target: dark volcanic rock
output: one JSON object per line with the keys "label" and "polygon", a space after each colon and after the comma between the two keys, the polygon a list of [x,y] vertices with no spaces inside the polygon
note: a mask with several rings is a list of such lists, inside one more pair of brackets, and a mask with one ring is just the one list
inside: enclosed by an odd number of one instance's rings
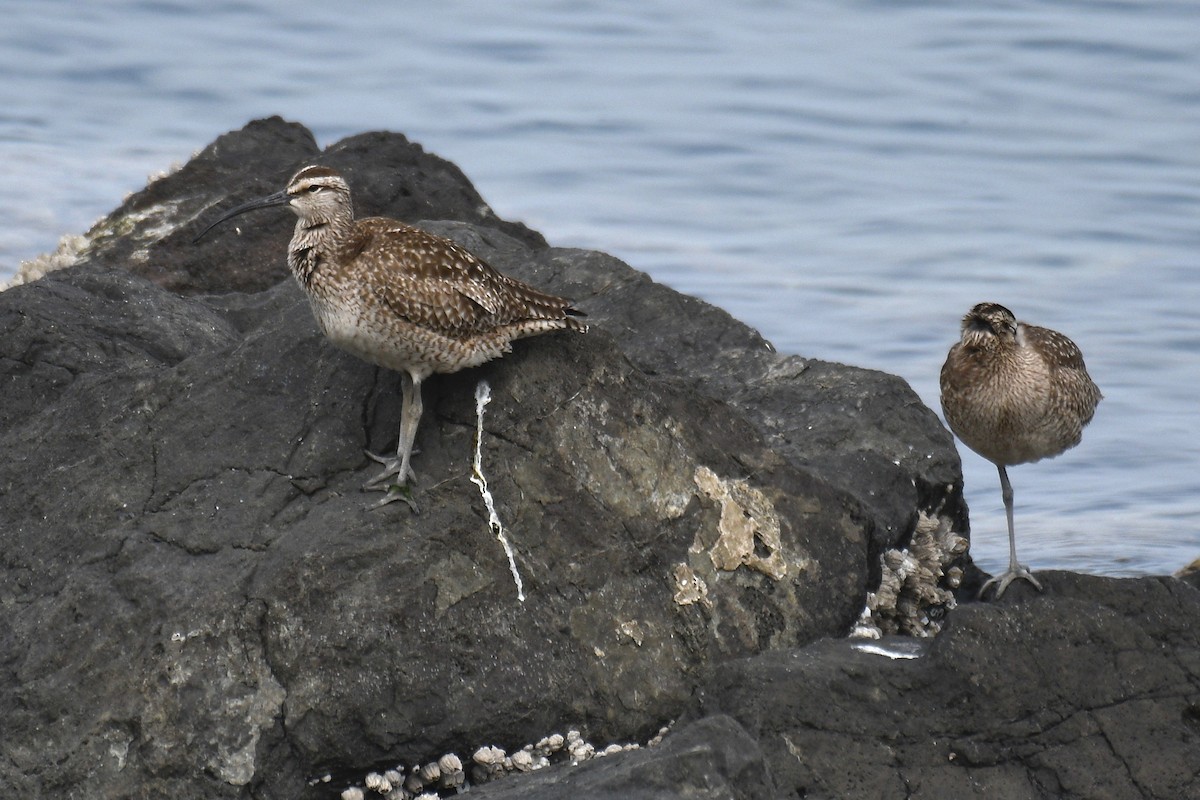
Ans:
{"label": "dark volcanic rock", "polygon": [[[904,543],[919,509],[963,519],[957,458],[948,435],[902,380],[879,373],[776,355],[756,333],[713,307],[670,291],[606,255],[545,247],[537,235],[495,219],[458,171],[395,134],[365,134],[319,152],[305,129],[271,119],[222,137],[181,170],[151,185],[98,225],[80,265],[0,294],[0,444],[1,660],[0,796],[291,798],[322,794],[306,778],[471,751],[483,742],[515,747],[567,726],[580,726],[591,741],[642,741],[683,710],[706,669],[722,660],[844,635],[862,607],[882,549]],[[425,226],[454,237],[505,271],[578,302],[595,323],[592,332],[521,341],[510,356],[481,368],[428,381],[418,447],[419,517],[398,504],[373,512],[359,487],[374,470],[362,450],[393,447],[399,416],[399,376],[356,360],[325,342],[291,278],[279,282],[291,217],[262,211],[191,245],[195,233],[231,204],[278,189],[295,168],[317,159],[346,171],[364,213],[458,218]],[[666,749],[615,757],[594,775],[615,793],[671,760],[698,771],[695,786],[769,785],[724,722],[700,724]],[[528,596],[522,603],[472,473],[478,383],[487,380],[493,395],[483,418],[482,465]]]}
{"label": "dark volcanic rock", "polygon": [[[781,797],[828,798],[1101,798],[1200,798],[1200,591],[1175,578],[1109,579],[1065,573],[1041,573],[1045,595],[1023,592],[1020,600],[962,606],[951,614],[948,626],[932,643],[915,650],[909,638],[871,642],[840,640],[723,663],[702,690],[695,714],[729,714],[760,744]],[[863,645],[923,654],[918,659],[894,659],[860,650]]]}

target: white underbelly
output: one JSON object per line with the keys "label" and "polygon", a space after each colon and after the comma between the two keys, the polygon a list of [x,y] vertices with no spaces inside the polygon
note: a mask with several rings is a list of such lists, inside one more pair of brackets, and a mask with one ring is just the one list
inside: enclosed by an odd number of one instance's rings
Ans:
{"label": "white underbelly", "polygon": [[381,321],[357,311],[333,304],[320,304],[313,302],[313,311],[320,328],[334,345],[368,362],[394,370],[414,373],[423,378],[433,373],[452,372],[484,363],[506,352],[505,343],[497,342],[489,346],[478,340],[460,340],[447,337],[394,316]]}

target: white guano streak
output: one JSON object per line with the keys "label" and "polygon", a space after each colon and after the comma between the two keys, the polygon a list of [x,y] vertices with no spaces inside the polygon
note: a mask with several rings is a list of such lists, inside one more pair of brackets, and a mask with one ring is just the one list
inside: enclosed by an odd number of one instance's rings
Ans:
{"label": "white guano streak", "polygon": [[483,500],[488,511],[488,524],[504,548],[517,591],[518,600],[524,602],[523,584],[516,564],[513,550],[505,534],[503,526],[496,511],[493,498],[482,470],[481,457],[481,447],[483,432],[483,416],[485,407],[491,400],[490,385],[485,381],[480,381],[477,386],[475,395],[476,399],[477,425],[471,481],[479,487]]}

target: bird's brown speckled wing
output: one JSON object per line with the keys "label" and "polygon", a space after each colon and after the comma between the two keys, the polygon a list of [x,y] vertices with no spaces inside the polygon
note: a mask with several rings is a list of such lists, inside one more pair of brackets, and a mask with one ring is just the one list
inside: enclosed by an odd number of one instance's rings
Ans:
{"label": "bird's brown speckled wing", "polygon": [[543,293],[498,272],[476,256],[452,241],[409,226],[380,218],[359,221],[360,241],[356,249],[363,253],[370,251],[374,256],[362,261],[387,272],[386,279],[370,281],[387,306],[395,313],[413,323],[451,337],[472,336],[518,320],[563,318],[569,305],[566,300]]}
{"label": "bird's brown speckled wing", "polygon": [[1064,441],[1070,440],[1066,447],[1073,446],[1080,440],[1082,429],[1092,419],[1096,406],[1102,398],[1102,394],[1087,372],[1082,353],[1076,344],[1066,336],[1056,331],[1042,327],[1025,325],[1021,331],[1027,343],[1039,351],[1052,373],[1049,387],[1050,401],[1063,429],[1070,428],[1070,435],[1063,434]]}
{"label": "bird's brown speckled wing", "polygon": [[1083,354],[1075,343],[1057,331],[1053,331],[1048,328],[1041,328],[1036,325],[1021,325],[1021,333],[1028,345],[1041,353],[1052,368],[1085,369],[1083,362]]}

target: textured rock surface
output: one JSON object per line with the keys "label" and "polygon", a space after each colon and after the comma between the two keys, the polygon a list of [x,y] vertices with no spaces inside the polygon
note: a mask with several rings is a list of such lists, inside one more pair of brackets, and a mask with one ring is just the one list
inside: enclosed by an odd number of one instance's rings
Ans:
{"label": "textured rock surface", "polygon": [[892,659],[855,649],[864,645],[907,648],[914,640],[894,638],[868,643],[839,640],[720,664],[697,705],[697,714],[730,714],[760,744],[780,797],[831,798],[849,797],[1112,798],[1200,798],[1200,591],[1175,578],[1111,579],[1053,572],[1040,574],[1047,592],[1000,604],[968,604],[951,613],[946,629],[914,659]]}
{"label": "textured rock surface", "polygon": [[771,447],[792,463],[813,466],[824,479],[848,489],[867,509],[874,550],[883,550],[912,531],[918,509],[938,509],[965,531],[967,515],[956,484],[961,480],[958,458],[948,433],[903,381],[885,373],[778,354],[754,331],[722,311],[651,281],[646,275],[603,253],[546,247],[543,237],[520,224],[498,219],[458,168],[394,133],[363,133],[319,150],[309,130],[274,117],[220,137],[180,169],[135,194],[91,231],[81,262],[115,265],[183,294],[265,290],[286,277],[284,250],[295,220],[288,211],[260,212],[212,232],[199,247],[191,239],[221,212],[249,199],[279,190],[298,167],[318,160],[343,172],[351,184],[358,214],[391,216],[457,239],[504,271],[534,282],[557,281],[553,286],[585,306],[592,320],[615,338],[628,360],[648,374],[673,377],[731,404],[769,438]]}
{"label": "textured rock surface", "polygon": [[[396,378],[344,356],[321,339],[297,290],[286,282],[223,315],[208,302],[178,299],[127,273],[83,266],[4,294],[1,320],[25,406],[11,409],[0,445],[15,456],[3,465],[8,666],[14,679],[5,719],[24,736],[40,729],[45,740],[11,755],[26,778],[57,789],[95,780],[126,793],[147,783],[178,796],[197,776],[172,774],[180,764],[198,768],[225,794],[257,778],[266,797],[295,794],[307,769],[468,747],[473,736],[508,744],[534,739],[564,719],[584,722],[595,739],[645,738],[678,710],[691,691],[693,670],[717,657],[798,643],[846,629],[861,602],[867,538],[853,499],[779,459],[730,407],[635,369],[603,332],[532,340],[511,358],[431,384],[421,441],[422,514],[370,510],[358,487],[370,471],[361,449],[387,447],[398,415]],[[521,603],[470,476],[477,381],[492,384],[483,444],[485,472],[514,546],[529,599]],[[709,553],[737,549],[747,513],[778,536],[749,550],[772,548],[772,569],[714,560]],[[726,530],[721,507],[696,484],[698,475],[752,497],[733,508],[742,527]],[[676,569],[683,566],[708,579],[705,602],[677,602]],[[236,320],[261,324],[240,334]]]}
{"label": "textured rock surface", "polygon": [[482,787],[480,797],[516,797],[522,786],[534,797],[575,796],[604,798],[637,795],[638,779],[657,789],[646,797],[845,798],[976,798],[1023,800],[1034,798],[1182,798],[1200,795],[1200,589],[1176,578],[1108,579],[1059,572],[1039,574],[1047,588],[1041,596],[1022,586],[1002,604],[968,604],[951,613],[946,630],[934,641],[892,636],[881,641],[839,639],[727,661],[715,667],[698,691],[694,705],[657,750],[641,751]]}

